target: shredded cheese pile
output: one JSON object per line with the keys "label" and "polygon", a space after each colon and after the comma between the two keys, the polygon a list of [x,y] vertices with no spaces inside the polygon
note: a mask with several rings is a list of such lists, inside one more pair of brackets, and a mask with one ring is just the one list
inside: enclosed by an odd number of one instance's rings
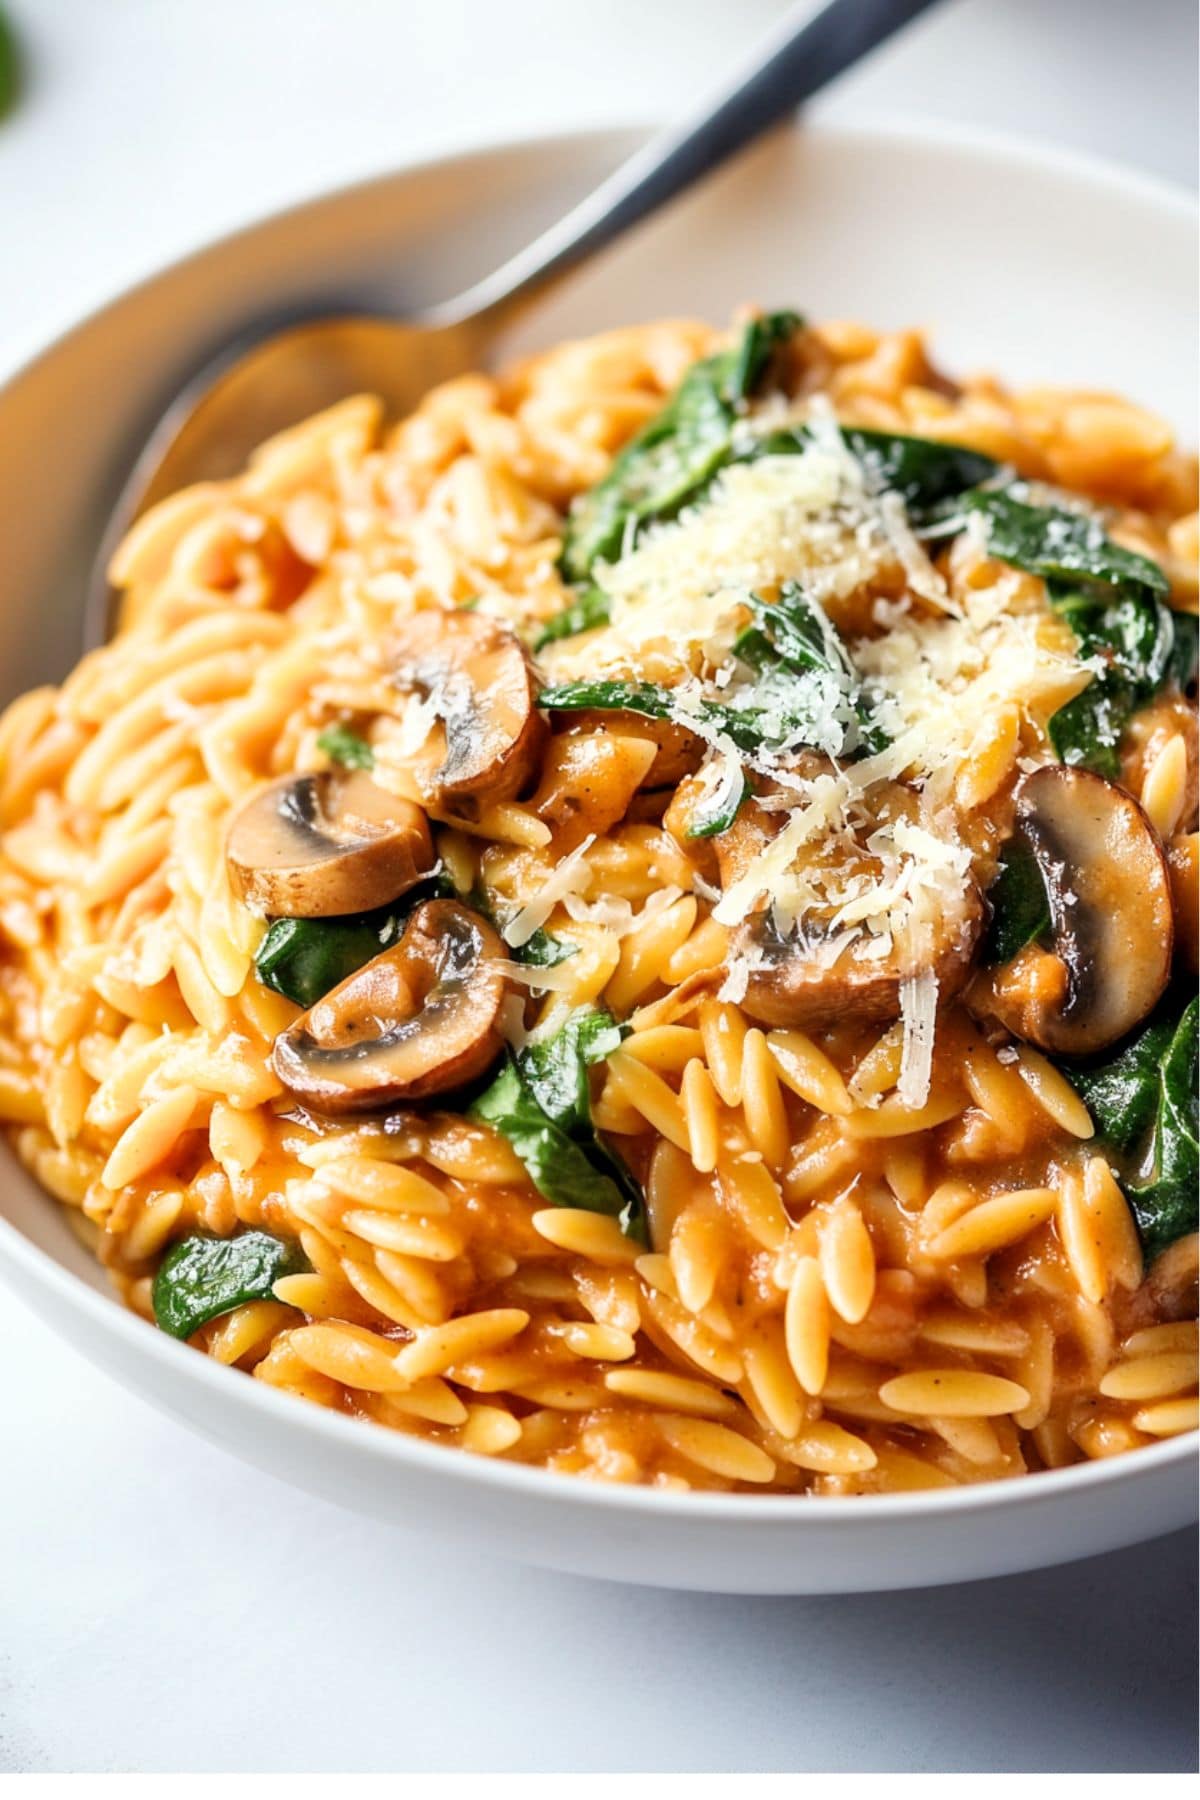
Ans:
{"label": "shredded cheese pile", "polygon": [[[735,927],[767,902],[781,934],[794,936],[806,955],[832,968],[844,957],[869,963],[901,951],[902,1101],[919,1106],[928,1095],[938,990],[928,947],[962,925],[972,873],[955,802],[955,777],[1007,707],[1039,725],[1086,684],[1089,671],[1028,601],[1028,580],[986,561],[986,542],[978,532],[966,531],[954,548],[957,601],[910,525],[899,495],[879,491],[824,407],[812,403],[804,416],[810,444],[797,455],[771,455],[725,468],[701,501],[596,574],[612,605],[610,626],[555,647],[547,659],[555,680],[615,673],[669,684],[677,710],[711,746],[705,777],[712,788],[739,779],[743,762],[771,778],[759,805],[783,815],[779,831],[721,895],[713,911],[718,923]],[[797,776],[785,755],[748,755],[696,714],[705,697],[733,700],[754,677],[731,654],[748,591],[772,598],[783,581],[796,581],[833,641],[840,604],[886,574],[888,598],[875,599],[872,632],[843,641],[887,746],[874,755],[843,763],[850,713],[833,692],[808,740],[827,760],[826,772]],[[744,996],[755,952],[733,958],[722,993],[731,1000]],[[908,789],[913,817],[894,807],[879,817],[887,783]],[[899,569],[904,592],[893,598]]]}

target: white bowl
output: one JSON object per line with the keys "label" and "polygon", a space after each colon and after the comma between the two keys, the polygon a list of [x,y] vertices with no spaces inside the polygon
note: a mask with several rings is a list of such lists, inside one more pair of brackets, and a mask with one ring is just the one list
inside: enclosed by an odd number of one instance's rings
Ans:
{"label": "white bowl", "polygon": [[[1195,391],[1195,223],[1190,198],[1099,166],[986,141],[893,132],[783,132],[658,223],[650,223],[533,315],[511,343],[523,350],[575,333],[662,314],[720,316],[746,298],[891,326],[922,323],[949,368],[991,368],[1018,382],[1054,381],[1122,390],[1163,411],[1192,439],[1195,425],[1180,412]],[[934,1493],[845,1500],[668,1494],[593,1484],[440,1449],[313,1408],[206,1360],[121,1309],[63,1215],[5,1153],[0,1270],[33,1309],[130,1388],[249,1462],[362,1512],[560,1569],[661,1585],[723,1591],[796,1593],[898,1588],[989,1576],[1086,1556],[1177,1528],[1195,1514],[1194,1439],[1163,1443],[1130,1456],[1005,1483]],[[632,145],[630,133],[592,133],[503,147],[406,171],[314,201],[212,245],[119,298],[50,347],[0,392],[0,485],[12,520],[0,566],[2,697],[66,671],[77,653],[82,576],[110,496],[157,407],[200,356],[256,310],[325,296],[411,304],[453,291],[548,221]]]}

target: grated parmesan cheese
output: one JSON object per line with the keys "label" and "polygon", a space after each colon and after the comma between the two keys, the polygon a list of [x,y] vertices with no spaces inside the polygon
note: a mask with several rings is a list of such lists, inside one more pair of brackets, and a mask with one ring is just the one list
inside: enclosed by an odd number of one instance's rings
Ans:
{"label": "grated parmesan cheese", "polygon": [[590,834],[577,848],[560,860],[536,894],[525,902],[504,928],[502,936],[511,947],[520,948],[544,925],[554,908],[571,893],[586,893],[592,879],[592,873],[585,860],[587,851],[596,839]]}
{"label": "grated parmesan cheese", "polygon": [[900,1000],[903,1037],[900,1075],[897,1085],[897,1093],[903,1105],[915,1109],[925,1104],[930,1088],[938,996],[938,980],[932,969],[927,968],[901,981]]}

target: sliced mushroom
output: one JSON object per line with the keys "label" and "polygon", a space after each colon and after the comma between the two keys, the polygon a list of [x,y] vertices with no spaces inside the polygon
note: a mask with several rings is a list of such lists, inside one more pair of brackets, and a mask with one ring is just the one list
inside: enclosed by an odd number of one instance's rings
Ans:
{"label": "sliced mushroom", "polygon": [[511,630],[498,621],[471,611],[435,611],[419,612],[400,626],[391,640],[392,678],[398,686],[418,694],[429,702],[438,722],[416,760],[415,773],[423,794],[439,808],[468,813],[479,801],[510,799],[528,780],[537,765],[549,726],[537,709],[537,681],[527,654]]}
{"label": "sliced mushroom", "polygon": [[493,928],[476,914],[453,900],[427,901],[415,909],[398,944],[378,956],[330,992],[276,1039],[271,1061],[279,1080],[308,1107],[328,1115],[365,1112],[458,1089],[485,1071],[501,1050],[500,1012],[506,989],[503,945]]}
{"label": "sliced mushroom", "polygon": [[1166,848],[1170,874],[1175,924],[1176,947],[1185,963],[1195,973],[1200,959],[1200,834],[1194,831],[1171,839]]}
{"label": "sliced mushroom", "polygon": [[436,862],[426,816],[416,804],[388,793],[363,772],[333,769],[279,780],[252,796],[234,817],[227,839],[227,864],[234,888],[248,905],[267,916],[314,918],[368,911],[392,901],[430,873]]}
{"label": "sliced mushroom", "polygon": [[[873,955],[869,937],[851,942],[834,957],[826,953],[834,929],[831,921],[814,912],[805,919],[803,936],[781,933],[767,904],[732,930],[729,955],[747,969],[742,1008],[755,1019],[770,1026],[818,1030],[845,1023],[886,1024],[900,1016],[902,981],[929,970],[937,979],[939,1003],[956,995],[964,985],[984,924],[984,907],[974,883],[968,880],[917,940],[894,941],[886,956]],[[744,805],[731,828],[714,840],[725,889],[741,877],[771,840],[771,815],[753,801]],[[889,792],[884,805],[905,806],[913,797],[899,788]]]}
{"label": "sliced mushroom", "polygon": [[780,934],[768,909],[735,928],[730,944],[731,956],[746,956],[749,968],[742,1009],[752,1017],[769,1026],[819,1030],[842,1024],[888,1024],[900,1016],[902,982],[927,970],[936,977],[939,1005],[956,995],[965,983],[983,926],[984,909],[972,882],[938,920],[929,944],[916,949],[894,944],[886,957],[870,957],[871,939],[854,940],[832,960],[824,954],[820,930],[808,929],[803,940]]}
{"label": "sliced mushroom", "polygon": [[1161,841],[1139,804],[1120,788],[1094,773],[1054,764],[1028,774],[1016,793],[1014,832],[1027,845],[1037,863],[1047,893],[1051,922],[1049,947],[1027,946],[1012,962],[976,981],[970,993],[971,1008],[993,1014],[1012,1034],[1052,1052],[1069,1056],[1093,1054],[1126,1035],[1149,1013],[1168,983],[1173,943],[1170,877]]}

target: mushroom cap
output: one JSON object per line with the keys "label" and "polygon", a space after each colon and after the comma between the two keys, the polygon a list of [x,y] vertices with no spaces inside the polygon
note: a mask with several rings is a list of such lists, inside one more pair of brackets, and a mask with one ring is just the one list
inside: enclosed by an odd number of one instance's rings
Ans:
{"label": "mushroom cap", "polygon": [[438,807],[461,809],[463,802],[510,799],[533,775],[549,728],[537,707],[538,682],[527,653],[510,628],[499,621],[472,611],[433,610],[417,613],[394,630],[388,647],[393,682],[429,699],[443,730],[432,732],[414,767],[422,792]]}
{"label": "mushroom cap", "polygon": [[[768,905],[733,928],[729,945],[731,958],[745,957],[750,964],[741,1008],[759,1022],[776,1027],[818,1030],[844,1023],[889,1024],[901,1015],[901,982],[929,968],[936,977],[940,1002],[956,995],[965,984],[984,925],[984,906],[974,882],[967,880],[957,894],[949,896],[924,933],[925,948],[908,947],[898,935],[887,957],[862,956],[853,942],[832,962],[822,952],[820,918],[806,918],[806,943],[780,933]],[[745,874],[779,828],[768,813],[753,799],[742,806],[732,827],[713,840],[725,889]],[[909,807],[913,797],[894,784],[884,791],[884,806]]]}
{"label": "mushroom cap", "polygon": [[363,772],[332,769],[278,780],[253,795],[234,817],[227,836],[226,855],[232,885],[247,905],[267,916],[318,918],[372,910],[395,899],[430,873],[436,862],[426,816],[413,802],[391,795]]}
{"label": "mushroom cap", "polygon": [[860,958],[853,943],[832,963],[777,932],[768,909],[736,926],[730,943],[731,955],[748,954],[752,963],[741,1005],[745,1012],[767,1026],[819,1031],[840,1024],[889,1024],[901,1015],[901,982],[929,968],[937,979],[939,1004],[956,995],[965,983],[984,924],[984,907],[973,881],[963,889],[960,899],[941,913],[930,949],[918,957],[897,944],[886,958]]}
{"label": "mushroom cap", "polygon": [[1161,841],[1136,799],[1096,773],[1065,765],[1047,765],[1024,777],[1015,797],[1014,826],[1037,862],[1050,906],[1052,943],[1047,950],[1028,945],[1014,960],[973,986],[971,1004],[994,1015],[1011,1033],[1050,1052],[1070,1056],[1092,1055],[1125,1036],[1151,1011],[1168,983],[1173,949],[1173,919],[1169,870]]}
{"label": "mushroom cap", "polygon": [[422,902],[413,912],[398,943],[354,973],[299,1018],[276,1039],[270,1062],[279,1078],[300,1101],[316,1112],[334,1115],[382,1110],[400,1101],[415,1100],[460,1088],[486,1071],[502,1048],[500,1013],[506,991],[504,946],[492,926],[455,900]]}

